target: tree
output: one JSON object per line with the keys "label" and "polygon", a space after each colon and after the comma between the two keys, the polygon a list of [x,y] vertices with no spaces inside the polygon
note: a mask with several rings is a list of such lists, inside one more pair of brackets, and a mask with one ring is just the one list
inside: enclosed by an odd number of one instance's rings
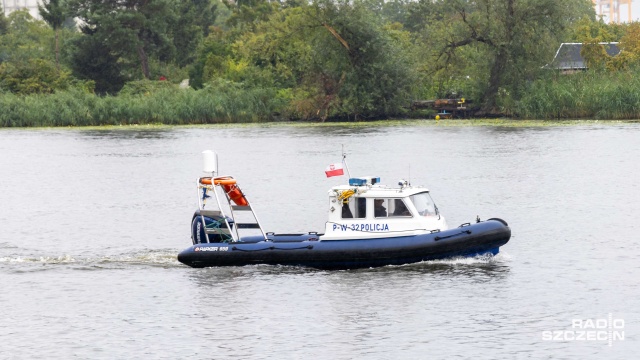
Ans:
{"label": "tree", "polygon": [[626,70],[636,68],[640,63],[640,23],[636,22],[627,25],[626,32],[619,42],[620,53],[615,56],[608,56],[607,68],[611,70]]}
{"label": "tree", "polygon": [[173,34],[173,43],[176,49],[176,61],[178,65],[183,67],[193,62],[196,55],[198,46],[209,33],[211,28],[216,20],[216,13],[217,5],[213,4],[211,0],[192,0],[188,1],[181,1],[176,8],[177,14],[176,20],[171,30]]}
{"label": "tree", "polygon": [[0,5],[0,10],[3,10],[0,14],[0,35],[3,35],[7,33],[8,29],[8,22],[5,16],[4,11],[4,10]]}
{"label": "tree", "polygon": [[208,35],[210,31],[210,27],[214,25],[217,19],[218,2],[216,0],[215,4],[212,0],[193,0],[182,2],[183,6],[182,5],[183,12],[188,12],[192,13],[188,16],[195,26],[199,27],[202,31],[204,36]]}
{"label": "tree", "polygon": [[48,0],[42,4],[38,4],[39,15],[51,26],[55,33],[55,60],[57,69],[59,69],[59,32],[67,17],[66,8],[61,0]]}
{"label": "tree", "polygon": [[595,20],[589,16],[585,16],[578,20],[577,20],[570,30],[570,42],[580,42],[582,43],[595,41],[602,42],[617,42],[624,34],[624,25],[618,24],[608,24],[601,20]]}
{"label": "tree", "polygon": [[401,27],[387,26],[379,13],[372,10],[371,4],[365,1],[340,1],[318,0],[311,8],[309,25],[316,25],[313,68],[319,73],[330,75],[331,82],[322,79],[326,89],[336,91],[339,98],[339,109],[345,114],[354,114],[356,118],[387,116],[399,112],[402,105],[407,103],[414,77],[413,66],[408,55],[409,39]]}
{"label": "tree", "polygon": [[71,76],[70,72],[55,61],[52,41],[54,34],[51,28],[43,21],[34,19],[27,10],[19,10],[11,13],[7,18],[8,27],[6,33],[0,36],[0,86],[5,90],[20,94],[47,93],[72,87],[80,87],[92,92],[92,85],[88,82],[79,82]]}
{"label": "tree", "polygon": [[434,49],[436,68],[445,68],[459,57],[462,49],[471,48],[484,55],[486,66],[486,84],[482,90],[484,112],[497,112],[499,98],[514,97],[522,87],[521,85],[542,67],[564,37],[569,26],[578,19],[594,12],[592,2],[588,0],[480,0],[476,1],[456,0],[448,0],[441,3],[442,20],[432,23],[429,27],[425,41],[426,45]]}
{"label": "tree", "polygon": [[7,62],[0,64],[0,88],[5,89],[14,93],[24,95],[39,93],[52,93],[56,90],[63,90],[73,86],[73,79],[68,71],[58,69],[52,61],[44,59],[33,58],[25,62],[14,63],[12,62]]}
{"label": "tree", "polygon": [[96,43],[100,43],[107,47],[114,56],[123,64],[129,64],[137,62],[144,77],[150,79],[149,56],[153,56],[162,61],[167,61],[175,57],[175,48],[170,30],[176,21],[175,4],[172,0],[72,0],[76,15],[85,23],[81,27],[81,31],[88,36],[95,37]]}
{"label": "tree", "polygon": [[126,81],[133,79],[133,74],[127,71],[127,64],[121,62],[119,56],[112,51],[100,38],[85,35],[77,38],[71,43],[70,50],[71,54],[70,59],[70,66],[75,76],[81,79],[89,79],[95,81],[95,92],[99,94],[115,94],[123,87]]}
{"label": "tree", "polygon": [[5,34],[0,37],[0,62],[4,61],[19,62],[25,62],[32,58],[50,59],[53,60],[49,39],[54,35],[45,22],[33,18],[26,9],[14,11],[7,16],[7,29]]}
{"label": "tree", "polygon": [[207,37],[200,43],[196,58],[191,67],[189,72],[190,82],[190,86],[196,89],[201,89],[205,83],[211,80],[213,75],[221,76],[223,64],[233,59],[232,40],[228,37],[228,33],[218,27],[212,27]]}
{"label": "tree", "polygon": [[261,21],[265,21],[268,19],[269,15],[275,12],[280,8],[280,3],[277,1],[261,0],[221,0],[233,12],[227,20],[228,25],[232,27],[237,27],[242,29],[246,28],[252,30]]}
{"label": "tree", "polygon": [[374,11],[377,5],[362,1],[329,1],[319,0],[310,5],[287,8],[271,15],[267,21],[256,24],[255,31],[247,33],[232,46],[240,55],[251,63],[272,73],[276,84],[283,88],[282,94],[288,97],[291,105],[290,110],[296,117],[322,120],[336,116],[354,116],[358,118],[380,117],[400,113],[402,105],[407,105],[413,79],[412,64],[407,55],[409,36],[399,25],[389,25]]}
{"label": "tree", "polygon": [[[634,67],[640,63],[640,24],[636,22],[628,24],[606,24],[601,20],[595,21],[586,17],[577,22],[574,30],[573,39],[583,44],[581,50],[581,55],[585,60],[590,70],[618,70],[627,69]],[[609,55],[606,48],[609,42],[619,42],[618,46],[620,53],[614,56]]]}

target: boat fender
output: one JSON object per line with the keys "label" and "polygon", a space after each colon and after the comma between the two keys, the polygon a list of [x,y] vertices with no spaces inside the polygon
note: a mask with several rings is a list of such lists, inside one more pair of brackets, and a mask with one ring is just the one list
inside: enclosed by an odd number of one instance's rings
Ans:
{"label": "boat fender", "polygon": [[500,222],[506,226],[508,226],[507,222],[505,220],[498,218],[491,218],[485,221],[489,221],[494,220]]}

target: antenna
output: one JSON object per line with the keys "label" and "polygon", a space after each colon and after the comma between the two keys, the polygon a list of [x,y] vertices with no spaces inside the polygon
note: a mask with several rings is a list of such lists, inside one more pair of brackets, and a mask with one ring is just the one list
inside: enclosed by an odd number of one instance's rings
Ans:
{"label": "antenna", "polygon": [[344,150],[344,144],[342,144],[342,157],[343,157],[342,161],[347,172],[348,177],[351,178],[350,173],[346,160],[346,152]]}

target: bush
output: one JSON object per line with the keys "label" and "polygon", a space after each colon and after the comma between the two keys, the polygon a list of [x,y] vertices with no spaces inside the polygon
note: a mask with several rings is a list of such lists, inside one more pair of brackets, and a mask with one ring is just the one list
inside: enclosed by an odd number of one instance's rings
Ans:
{"label": "bush", "polygon": [[57,69],[55,64],[51,60],[31,58],[26,62],[7,62],[0,64],[0,87],[11,92],[18,94],[35,94],[52,93],[57,90],[64,90],[73,85],[73,80],[69,71]]}

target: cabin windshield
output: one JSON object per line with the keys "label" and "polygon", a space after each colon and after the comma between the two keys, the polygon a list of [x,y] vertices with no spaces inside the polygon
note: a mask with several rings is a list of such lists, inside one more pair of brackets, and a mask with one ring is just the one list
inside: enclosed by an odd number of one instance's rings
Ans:
{"label": "cabin windshield", "polygon": [[434,202],[428,192],[424,192],[409,196],[419,214],[423,216],[435,216],[439,214]]}

